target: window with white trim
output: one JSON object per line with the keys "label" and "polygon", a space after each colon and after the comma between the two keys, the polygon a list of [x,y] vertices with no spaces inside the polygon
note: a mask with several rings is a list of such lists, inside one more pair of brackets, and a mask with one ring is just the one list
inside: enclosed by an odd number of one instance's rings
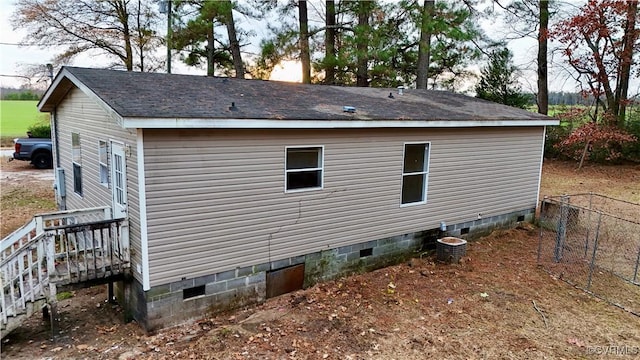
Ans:
{"label": "window with white trim", "polygon": [[82,159],[81,150],[80,135],[77,133],[72,133],[72,154],[73,172],[73,176],[74,192],[78,194],[78,195],[82,195]]}
{"label": "window with white trim", "polygon": [[426,202],[427,187],[429,171],[429,165],[430,143],[405,143],[404,148],[404,159],[402,177],[402,186],[401,205],[422,204]]}
{"label": "window with white trim", "polygon": [[285,182],[285,191],[293,191],[319,189],[323,187],[323,146],[315,146],[311,147],[286,147]]}
{"label": "window with white trim", "polygon": [[108,187],[109,179],[108,159],[107,142],[100,140],[99,143],[99,179],[100,183]]}

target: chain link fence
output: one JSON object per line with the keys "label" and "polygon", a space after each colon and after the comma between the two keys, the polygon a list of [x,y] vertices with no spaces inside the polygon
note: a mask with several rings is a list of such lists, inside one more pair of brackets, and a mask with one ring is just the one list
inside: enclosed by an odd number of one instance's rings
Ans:
{"label": "chain link fence", "polygon": [[633,203],[597,194],[590,193],[543,198],[541,202],[539,221],[540,233],[538,252],[538,264],[551,274],[569,283],[634,314],[640,317],[640,204]]}

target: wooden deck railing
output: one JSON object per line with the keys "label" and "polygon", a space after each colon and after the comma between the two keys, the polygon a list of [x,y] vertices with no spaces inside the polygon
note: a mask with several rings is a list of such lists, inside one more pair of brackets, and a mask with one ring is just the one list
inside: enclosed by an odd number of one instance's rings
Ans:
{"label": "wooden deck railing", "polygon": [[110,207],[66,211],[38,215],[31,221],[2,240],[0,244],[0,328],[3,336],[11,327],[9,323],[11,319],[23,315],[29,315],[35,302],[40,300],[55,301],[56,286],[60,286],[92,281],[108,280],[122,275],[129,266],[129,247],[126,220],[120,219],[110,219]]}
{"label": "wooden deck railing", "polygon": [[111,219],[72,225],[67,225],[44,228],[49,238],[47,256],[51,256],[47,261],[50,280],[58,285],[63,285],[105,278],[122,274],[129,261],[128,242],[126,238],[122,236],[121,219]]}
{"label": "wooden deck railing", "polygon": [[0,287],[2,291],[0,293],[1,319],[2,325],[7,324],[9,316],[15,316],[27,311],[27,303],[32,303],[45,297],[44,287],[47,283],[47,279],[46,273],[43,273],[43,266],[45,257],[44,244],[46,237],[43,232],[22,245],[19,250],[14,251],[0,262],[0,269],[2,269],[0,276]]}

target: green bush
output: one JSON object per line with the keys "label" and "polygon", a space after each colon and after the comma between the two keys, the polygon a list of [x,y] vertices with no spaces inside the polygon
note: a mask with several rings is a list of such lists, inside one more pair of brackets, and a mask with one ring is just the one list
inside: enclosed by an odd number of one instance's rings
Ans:
{"label": "green bush", "polygon": [[40,98],[40,94],[30,91],[32,90],[26,90],[28,91],[24,91],[9,93],[1,97],[5,100],[39,100]]}
{"label": "green bush", "polygon": [[38,138],[51,138],[51,129],[50,124],[42,122],[31,125],[28,129],[28,133],[31,133],[31,137]]}
{"label": "green bush", "polygon": [[629,121],[625,129],[628,133],[634,136],[638,140],[634,142],[624,144],[622,148],[622,152],[624,155],[625,159],[637,162],[640,162],[640,116],[637,117],[639,118],[634,121]]}

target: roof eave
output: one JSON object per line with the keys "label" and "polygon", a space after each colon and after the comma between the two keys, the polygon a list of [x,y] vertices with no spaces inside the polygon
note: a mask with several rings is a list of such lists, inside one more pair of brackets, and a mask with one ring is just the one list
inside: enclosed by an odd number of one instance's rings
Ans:
{"label": "roof eave", "polygon": [[72,73],[64,67],[58,74],[37,105],[39,111],[44,112],[53,112],[71,89],[75,87],[79,89],[93,100],[112,118],[122,126],[122,117],[90,88],[81,81]]}
{"label": "roof eave", "polygon": [[361,128],[447,128],[470,127],[515,127],[538,126],[551,126],[558,125],[559,121],[555,119],[515,120],[356,120],[327,120],[265,119],[238,119],[230,118],[226,119],[212,118],[151,118],[123,117],[123,124],[124,128],[161,129],[338,129]]}
{"label": "roof eave", "polygon": [[40,112],[52,112],[66,94],[74,85],[73,81],[70,80],[70,75],[67,70],[63,68],[53,80],[51,85],[47,89],[43,96],[38,103],[37,107]]}

